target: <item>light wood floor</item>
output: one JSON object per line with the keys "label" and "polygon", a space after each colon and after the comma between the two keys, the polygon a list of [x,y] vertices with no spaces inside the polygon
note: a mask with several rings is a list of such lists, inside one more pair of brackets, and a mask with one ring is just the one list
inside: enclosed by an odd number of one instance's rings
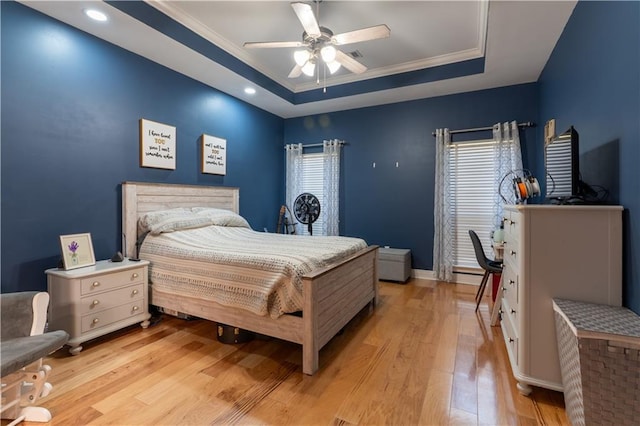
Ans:
{"label": "light wood floor", "polygon": [[194,425],[217,424],[328,425],[502,425],[568,424],[561,393],[535,388],[530,398],[519,395],[511,374],[499,327],[490,328],[487,304],[483,304],[478,316],[474,312],[475,287],[412,279],[407,285],[381,283],[381,300],[372,314],[366,309],[320,352],[320,372],[313,376],[302,375],[300,346],[282,341],[262,339],[239,345],[228,345],[217,342],[215,324],[202,320],[187,321],[165,316],[155,325],[145,330],[134,326],[87,344],[79,356],[71,357],[64,349],[52,355],[46,362],[54,368],[49,379],[55,389],[40,403],[52,412],[54,425]]}

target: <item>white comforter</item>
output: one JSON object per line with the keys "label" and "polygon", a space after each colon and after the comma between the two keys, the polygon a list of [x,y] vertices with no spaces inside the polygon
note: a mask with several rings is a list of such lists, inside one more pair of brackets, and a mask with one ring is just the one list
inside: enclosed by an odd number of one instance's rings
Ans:
{"label": "white comforter", "polygon": [[150,271],[151,288],[170,293],[177,293],[212,300],[223,305],[245,309],[259,315],[269,315],[274,318],[286,313],[302,310],[302,275],[319,268],[327,266],[367,246],[363,239],[344,237],[305,236],[264,233],[241,227],[207,226],[198,228],[147,236],[141,248],[140,257],[151,262]]}

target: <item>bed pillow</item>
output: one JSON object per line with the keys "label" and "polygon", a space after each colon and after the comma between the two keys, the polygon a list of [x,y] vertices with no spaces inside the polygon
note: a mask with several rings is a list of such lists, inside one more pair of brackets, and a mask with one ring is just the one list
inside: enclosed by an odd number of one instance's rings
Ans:
{"label": "bed pillow", "polygon": [[176,208],[174,209],[150,212],[142,216],[138,222],[138,232],[141,234],[148,231],[153,235],[157,235],[161,233],[171,232],[179,230],[195,228],[212,225],[211,219],[205,216],[196,215],[189,208]]}
{"label": "bed pillow", "polygon": [[201,207],[195,207],[191,209],[198,217],[206,217],[210,219],[212,225],[232,227],[239,227],[250,228],[250,226],[246,220],[241,216],[229,210],[215,208]]}

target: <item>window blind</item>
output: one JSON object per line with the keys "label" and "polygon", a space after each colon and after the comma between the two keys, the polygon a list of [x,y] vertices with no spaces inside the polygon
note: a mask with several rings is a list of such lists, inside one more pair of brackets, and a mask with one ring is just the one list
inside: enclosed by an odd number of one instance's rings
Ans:
{"label": "window blind", "polygon": [[453,242],[454,260],[454,267],[461,268],[478,268],[474,250],[468,231],[473,229],[480,238],[487,257],[493,258],[490,235],[493,228],[493,208],[495,189],[495,176],[496,162],[494,156],[494,148],[495,142],[491,140],[463,142],[451,144],[448,150],[450,161],[450,185],[453,201],[452,205],[454,221],[454,238]]}
{"label": "window blind", "polygon": [[[320,202],[321,212],[320,216],[313,224],[313,228],[314,234],[319,235],[321,234],[324,227],[324,219],[322,210],[325,204],[323,185],[324,173],[323,175],[324,166],[323,153],[313,153],[311,154],[303,154],[303,175],[302,192],[307,192],[316,196]],[[303,235],[309,235],[307,225],[304,225]]]}

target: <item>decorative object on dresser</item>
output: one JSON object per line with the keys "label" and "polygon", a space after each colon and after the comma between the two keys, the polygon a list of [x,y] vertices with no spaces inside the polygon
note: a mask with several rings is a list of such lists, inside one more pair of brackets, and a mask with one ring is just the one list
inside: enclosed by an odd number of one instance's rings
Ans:
{"label": "decorative object on dresser", "polygon": [[385,247],[379,249],[378,261],[379,277],[380,280],[391,281],[405,283],[411,275],[411,251],[408,249],[401,249]]}
{"label": "decorative object on dresser", "polygon": [[99,261],[94,266],[68,271],[53,269],[47,270],[48,291],[51,297],[49,316],[49,328],[68,331],[70,338],[67,344],[71,346],[69,352],[76,356],[82,349],[81,343],[139,322],[143,328],[148,327],[150,315],[148,311],[148,261],[133,262],[126,258],[124,261],[116,263],[106,260]]}
{"label": "decorative object on dresser", "polygon": [[579,302],[554,298],[553,304],[567,415],[573,425],[609,424],[622,425],[637,425],[640,414],[640,316],[627,308]]}
{"label": "decorative object on dresser", "polygon": [[495,304],[501,315],[501,325],[513,374],[518,381],[518,388],[522,394],[529,395],[532,385],[559,391],[563,390],[555,331],[552,298],[564,298],[586,302],[621,306],[622,299],[622,206],[591,206],[519,205],[504,207],[504,255],[502,281]]}
{"label": "decorative object on dresser", "polygon": [[81,234],[61,235],[60,240],[62,256],[62,264],[64,269],[69,270],[94,265],[95,263],[95,257],[93,249],[91,235],[88,233],[83,233]]}

